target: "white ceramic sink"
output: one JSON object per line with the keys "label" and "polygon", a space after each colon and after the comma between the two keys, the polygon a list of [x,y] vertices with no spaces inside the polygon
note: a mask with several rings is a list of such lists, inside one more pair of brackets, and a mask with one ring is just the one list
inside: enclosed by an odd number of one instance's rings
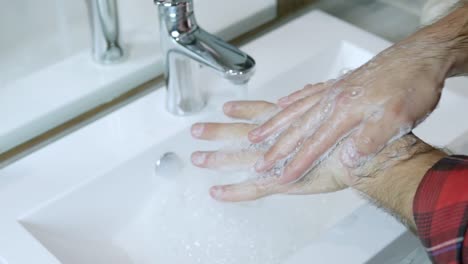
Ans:
{"label": "white ceramic sink", "polygon": [[[87,183],[65,194],[60,198],[21,218],[20,223],[63,263],[239,263],[281,263],[296,250],[304,247],[320,234],[356,209],[363,201],[356,195],[349,191],[328,195],[284,197],[276,197],[248,203],[226,204],[217,202],[210,198],[207,191],[211,184],[239,180],[243,176],[238,174],[212,173],[193,168],[187,161],[195,147],[203,148],[202,144],[194,144],[186,130],[162,144],[157,145],[114,170]],[[175,153],[180,159],[181,171],[177,160],[167,161],[169,168],[162,172],[155,173],[155,163],[159,156],[168,151]]]}
{"label": "white ceramic sink", "polygon": [[[192,150],[217,148],[217,143],[196,142],[190,138],[189,127],[193,122],[210,119],[223,120],[218,110],[225,97],[218,96],[203,114],[182,118],[169,115],[163,108],[165,90],[157,90],[103,117],[0,171],[0,263],[39,263],[217,263],[344,263],[338,258],[346,255],[346,263],[387,263],[388,255],[404,257],[418,246],[417,240],[407,233],[406,229],[384,213],[370,207],[368,203],[350,190],[325,195],[305,196],[276,196],[249,203],[224,204],[212,200],[208,195],[208,188],[214,184],[239,181],[246,177],[241,173],[219,173],[198,169],[190,165],[189,157]],[[358,67],[390,44],[372,35],[320,12],[311,12],[242,47],[258,61],[258,71],[249,86],[249,98],[273,100],[306,84],[337,77],[342,71]],[[451,82],[443,96],[441,106],[416,132],[420,137],[440,146],[452,145],[458,151],[468,153],[466,148],[468,125],[454,122],[457,114],[468,110],[468,98],[459,88],[468,82],[463,78]],[[164,153],[174,153],[173,157],[164,163],[164,168],[156,170],[156,162]],[[205,83],[210,86],[224,86],[225,82],[208,76]],[[403,249],[391,246],[400,241],[408,246]]]}
{"label": "white ceramic sink", "polygon": [[[189,129],[185,129],[109,172],[65,193],[58,199],[22,217],[19,222],[63,263],[157,263],[163,261],[179,263],[281,263],[294,252],[310,243],[316,237],[363,204],[363,200],[349,190],[333,194],[312,196],[276,197],[249,203],[225,204],[217,202],[210,198],[207,191],[211,185],[222,182],[235,182],[247,177],[238,173],[230,175],[198,169],[189,164],[191,152],[209,147],[216,148],[216,144],[208,144],[194,141],[190,136]],[[371,54],[345,42],[339,42],[278,76],[251,93],[252,97],[265,98],[265,90],[272,100],[299,87],[311,78],[315,81],[336,77],[341,71],[358,66],[370,58]],[[176,157],[165,171],[155,172],[156,161],[165,153],[174,153]]]}

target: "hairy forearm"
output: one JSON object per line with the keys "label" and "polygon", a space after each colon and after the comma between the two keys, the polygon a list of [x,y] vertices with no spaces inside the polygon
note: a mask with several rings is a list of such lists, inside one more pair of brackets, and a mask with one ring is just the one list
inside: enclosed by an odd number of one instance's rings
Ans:
{"label": "hairy forearm", "polygon": [[[406,138],[416,138],[416,143],[406,150],[406,146],[391,145],[387,147],[387,154],[402,148],[406,156],[401,160],[396,160],[385,169],[378,171],[371,177],[363,178],[355,187],[371,200],[396,216],[414,232],[416,228],[413,216],[413,201],[418,187],[426,172],[437,162],[448,155],[444,152],[433,148],[411,135]],[[436,71],[441,71],[440,80],[453,76],[468,74],[468,0],[459,1],[459,6],[451,13],[432,25],[425,27],[399,45],[404,45],[417,39],[416,43],[420,43],[421,53],[429,52],[429,63],[434,63]]]}
{"label": "hairy forearm", "polygon": [[[370,200],[378,206],[389,212],[400,220],[405,224],[415,233],[416,228],[413,216],[413,202],[416,191],[422,179],[427,171],[438,161],[447,155],[442,151],[434,149],[411,134],[399,142],[389,146],[384,151],[384,153],[379,155],[384,161],[387,157],[387,161],[377,162],[377,167],[384,169],[379,169],[374,172],[368,177],[364,177],[355,184],[354,189],[359,191]],[[404,143],[405,140],[412,141],[411,144]]]}
{"label": "hairy forearm", "polygon": [[454,55],[458,59],[456,59],[452,70],[451,75],[457,75],[461,74],[465,75],[468,74],[468,1],[463,1],[463,6],[454,12],[455,18],[460,20],[459,26],[460,26],[458,33],[454,32],[455,43],[453,49]]}
{"label": "hairy forearm", "polygon": [[421,42],[421,47],[428,52],[430,56],[432,55],[440,61],[438,70],[442,72],[444,78],[468,73],[468,1],[460,1],[457,8],[448,15],[444,17],[435,23],[422,29],[408,39],[411,40],[418,39],[418,42]]}

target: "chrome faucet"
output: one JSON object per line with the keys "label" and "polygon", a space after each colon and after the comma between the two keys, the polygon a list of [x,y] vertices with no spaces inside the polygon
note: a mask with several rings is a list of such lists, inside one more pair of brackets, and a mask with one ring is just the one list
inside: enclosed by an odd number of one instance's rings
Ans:
{"label": "chrome faucet", "polygon": [[117,3],[116,0],[87,0],[92,37],[92,56],[95,61],[102,64],[110,64],[121,60],[124,54],[123,50],[119,43],[119,24]]}
{"label": "chrome faucet", "polygon": [[219,38],[206,32],[197,25],[195,18],[192,0],[154,0],[159,8],[161,44],[165,60],[165,74],[167,89],[166,107],[169,112],[178,115],[186,115],[200,111],[206,104],[206,99],[204,93],[194,82],[194,72],[193,62],[207,66],[235,84],[245,84],[250,79],[254,72],[255,62],[250,56]]}

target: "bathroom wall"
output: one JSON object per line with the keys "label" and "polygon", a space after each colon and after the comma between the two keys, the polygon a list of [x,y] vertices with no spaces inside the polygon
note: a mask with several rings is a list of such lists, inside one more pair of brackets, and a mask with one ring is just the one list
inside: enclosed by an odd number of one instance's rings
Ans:
{"label": "bathroom wall", "polygon": [[310,7],[320,9],[328,13],[356,26],[379,36],[392,42],[398,42],[415,31],[420,27],[420,14],[426,0],[319,0]]}
{"label": "bathroom wall", "polygon": [[[128,59],[117,66],[99,67],[90,60],[90,33],[85,0],[24,0],[18,1],[0,0],[0,154],[5,151],[46,131],[87,110],[105,102],[145,81],[160,72],[159,38],[157,9],[152,0],[118,0],[123,44],[127,49]],[[207,0],[194,0],[197,19],[204,28],[225,38],[232,38],[250,30],[274,18],[276,14],[276,0],[243,0],[229,1]],[[109,80],[111,71],[115,71],[114,75],[119,75],[121,79]],[[118,82],[120,86],[106,87],[111,81]],[[126,75],[139,76],[130,80],[125,79]],[[140,69],[146,73],[139,75]]]}
{"label": "bathroom wall", "polygon": [[[87,12],[84,0],[26,0],[16,1],[0,0],[2,7],[0,11],[0,31],[2,35],[0,43],[0,88],[19,78],[41,68],[59,61],[89,47],[90,37]],[[235,1],[195,0],[198,21],[210,31],[221,31],[246,19],[257,13],[269,10],[270,16],[274,15],[275,5],[275,0]],[[123,39],[136,31],[144,30],[151,34],[157,35],[157,10],[152,0],[118,0],[119,6]],[[238,32],[232,32],[230,37],[246,31],[249,28],[238,28]]]}

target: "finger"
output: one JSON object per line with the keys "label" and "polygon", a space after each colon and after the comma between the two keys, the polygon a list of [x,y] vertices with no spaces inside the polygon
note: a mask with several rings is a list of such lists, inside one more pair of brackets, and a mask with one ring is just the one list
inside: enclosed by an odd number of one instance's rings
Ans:
{"label": "finger", "polygon": [[252,167],[256,160],[261,156],[261,152],[242,150],[238,151],[199,151],[192,153],[191,158],[192,164],[198,167],[203,168],[213,169],[220,170],[233,170],[244,169]]}
{"label": "finger", "polygon": [[238,139],[247,136],[248,132],[254,129],[258,125],[243,123],[197,123],[191,126],[191,133],[194,138],[206,140],[229,140]]}
{"label": "finger", "polygon": [[224,114],[232,118],[248,120],[253,120],[258,119],[273,112],[278,108],[275,104],[265,101],[231,101],[224,104],[223,108]]}
{"label": "finger", "polygon": [[258,161],[255,165],[255,170],[258,172],[264,172],[271,169],[275,164],[275,163],[291,154],[294,151],[301,146],[305,137],[314,133],[321,121],[320,111],[322,111],[322,105],[317,104],[309,110],[297,121],[286,130],[266,153],[263,158]]}
{"label": "finger", "polygon": [[215,199],[219,201],[230,202],[234,202],[249,201],[254,200],[270,195],[283,192],[284,187],[278,185],[273,181],[266,182],[263,180],[254,180],[237,184],[217,186],[210,187],[210,195]]}
{"label": "finger", "polygon": [[360,115],[348,115],[345,110],[344,113],[335,111],[335,114],[325,123],[318,128],[313,135],[308,138],[290,163],[286,167],[283,174],[279,179],[279,184],[284,184],[292,182],[298,179],[306,173],[322,155],[331,149],[343,138],[348,134],[356,127],[358,126],[362,119]]}
{"label": "finger", "polygon": [[[288,185],[282,185],[284,186],[288,186],[287,190],[284,194],[295,195],[314,194],[334,192],[340,190],[347,188],[345,184],[336,180],[334,176],[334,168],[324,168],[326,169],[319,168],[315,168],[311,171],[310,171],[303,177],[300,180]],[[338,173],[343,173],[342,171]]]}
{"label": "finger", "polygon": [[290,127],[287,132],[282,135],[279,139],[265,154],[263,158],[258,161],[255,165],[255,170],[259,173],[265,172],[273,168],[276,162],[286,157],[292,153],[300,144],[303,139],[304,134],[301,128],[295,127]]}
{"label": "finger", "polygon": [[318,94],[301,99],[280,112],[263,124],[257,128],[249,132],[248,136],[249,140],[253,143],[258,143],[264,140],[278,131],[294,122],[301,116],[306,112],[317,104],[322,97],[320,92]]}
{"label": "finger", "polygon": [[283,108],[285,108],[290,105],[299,100],[306,97],[320,92],[325,90],[327,87],[325,83],[319,83],[314,85],[310,84],[306,85],[303,89],[297,91],[287,96],[283,97],[278,100],[278,105]]}
{"label": "finger", "polygon": [[301,142],[304,138],[305,132],[303,126],[296,125],[292,125],[284,132],[272,146],[268,149],[263,158],[259,159],[255,165],[255,170],[259,173],[265,172],[273,168],[276,162],[288,156],[300,146]]}
{"label": "finger", "polygon": [[404,122],[399,122],[392,113],[386,112],[388,113],[384,113],[383,119],[372,121],[368,121],[362,125],[362,127],[348,139],[346,141],[341,152],[341,160],[343,164],[351,168],[359,167],[368,157],[378,153],[393,139],[406,134],[410,132],[411,126]]}

